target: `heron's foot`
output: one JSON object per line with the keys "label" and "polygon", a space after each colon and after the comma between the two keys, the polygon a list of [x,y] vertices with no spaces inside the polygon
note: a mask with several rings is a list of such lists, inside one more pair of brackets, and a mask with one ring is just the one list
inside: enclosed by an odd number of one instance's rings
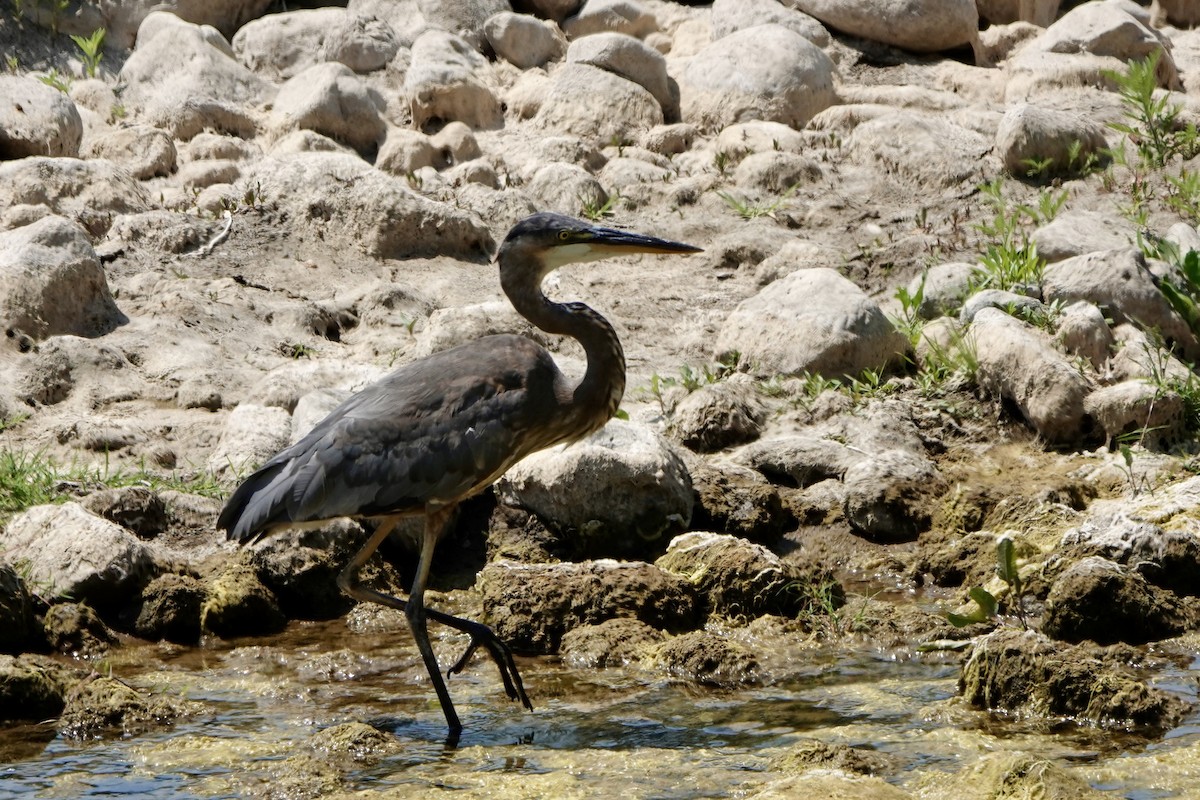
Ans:
{"label": "heron's foot", "polygon": [[510,648],[487,626],[480,623],[429,610],[430,618],[470,635],[470,642],[464,653],[447,671],[447,677],[461,672],[478,649],[482,647],[488,652],[498,668],[506,693],[510,700],[518,700],[527,710],[533,710],[532,704],[528,697]]}

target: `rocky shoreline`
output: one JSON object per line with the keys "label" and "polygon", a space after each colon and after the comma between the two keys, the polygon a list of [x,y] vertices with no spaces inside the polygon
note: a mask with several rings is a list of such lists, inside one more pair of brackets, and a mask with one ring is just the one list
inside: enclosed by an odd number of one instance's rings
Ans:
{"label": "rocky shoreline", "polygon": [[[131,734],[205,714],[204,703],[148,691],[94,668],[137,639],[195,649],[352,613],[334,578],[370,532],[356,521],[278,535],[239,551],[214,529],[222,498],[251,468],[299,437],[348,394],[407,361],[497,331],[533,335],[571,372],[582,368],[576,343],[535,331],[502,301],[489,257],[513,222],[543,208],[694,243],[707,251],[691,260],[625,261],[566,269],[546,288],[555,297],[586,300],[617,325],[631,369],[622,415],[585,442],[529,457],[463,508],[434,565],[434,604],[479,614],[522,654],[726,693],[774,685],[796,674],[774,648],[878,649],[896,658],[962,660],[954,709],[1112,731],[1145,745],[1195,725],[1196,694],[1160,685],[1164,668],[1194,675],[1200,628],[1200,382],[1192,366],[1200,356],[1200,139],[1200,22],[1187,2],[1051,4],[922,0],[919,14],[856,0],[759,0],[692,5],[655,0],[370,0],[281,11],[268,2],[178,3],[166,11],[147,3],[17,4],[0,23],[7,70],[0,82],[0,722],[50,719],[66,739]],[[835,782],[852,797],[956,797],[984,765],[918,786],[858,748],[806,748],[798,774],[760,787],[764,799]],[[1041,771],[1013,762],[999,772],[1027,776],[1052,797],[1099,796],[1061,762]],[[401,594],[415,565],[402,535],[372,567],[375,585]],[[323,734],[372,750],[376,730],[363,725]],[[107,31],[93,63],[78,37]]]}

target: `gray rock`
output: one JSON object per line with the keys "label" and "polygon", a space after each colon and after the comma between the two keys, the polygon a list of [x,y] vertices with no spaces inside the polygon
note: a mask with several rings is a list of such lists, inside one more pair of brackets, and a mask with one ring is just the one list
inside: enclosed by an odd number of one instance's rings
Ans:
{"label": "gray rock", "polygon": [[708,686],[729,687],[756,683],[760,680],[758,659],[747,648],[715,633],[703,630],[691,632],[669,639],[655,649],[652,661],[670,674]]}
{"label": "gray rock", "polygon": [[279,130],[306,129],[315,131],[347,145],[369,157],[374,155],[385,135],[385,126],[382,115],[385,103],[382,97],[348,67],[340,63],[326,63],[312,66],[299,73],[281,87],[273,105],[274,124]]}
{"label": "gray rock", "polygon": [[599,181],[588,171],[578,166],[561,162],[550,162],[538,169],[523,188],[536,200],[538,207],[577,217],[585,207],[601,208],[610,197]]}
{"label": "gray rock", "polygon": [[18,159],[30,156],[75,157],[79,155],[83,131],[83,125],[77,108],[68,96],[30,76],[1,75],[0,80],[0,160]]}
{"label": "gray rock", "polygon": [[420,358],[486,336],[503,333],[517,333],[530,336],[543,344],[547,343],[546,334],[535,328],[515,311],[509,303],[500,300],[451,308],[439,309],[431,314],[417,342],[413,356]]}
{"label": "gray rock", "polygon": [[[1028,174],[1044,177],[1079,174],[1089,162],[1102,165],[1108,158],[1103,151],[1108,145],[1100,123],[1072,112],[1040,107],[1029,104],[1020,104],[1007,109],[996,131],[996,150],[1008,171],[1019,178]],[[1036,165],[1049,162],[1041,172],[1033,172]]]}
{"label": "gray rock", "polygon": [[258,467],[286,446],[290,440],[291,422],[288,412],[281,408],[247,403],[242,403],[233,410],[226,419],[220,439],[209,458],[208,467],[215,474],[244,475]]}
{"label": "gray rock", "polygon": [[1185,321],[1176,313],[1160,290],[1140,250],[1127,248],[1095,252],[1061,261],[1047,266],[1043,276],[1042,290],[1045,302],[1085,300],[1098,306],[1116,323],[1130,322],[1146,328],[1158,330],[1167,342],[1175,345],[1188,360],[1200,359],[1200,343]]}
{"label": "gray rock", "polygon": [[98,237],[104,235],[116,215],[146,211],[149,206],[149,197],[142,185],[125,170],[106,160],[92,161],[68,158],[28,157],[20,160],[0,163],[0,209],[22,205],[43,206],[52,212],[78,221],[91,234]]}
{"label": "gray rock", "polygon": [[[1151,584],[1183,596],[1200,596],[1200,539],[1190,530],[1164,527],[1141,518],[1142,511],[1122,500],[1095,505],[1084,523],[1062,535],[1059,550],[1064,561],[1093,555],[1116,563],[1140,574]],[[1167,489],[1168,497],[1154,498],[1152,506],[1159,509],[1160,498],[1166,508],[1190,509],[1200,482],[1192,478]]]}
{"label": "gray rock", "polygon": [[937,52],[973,43],[977,40],[978,16],[974,0],[790,0],[790,5],[814,17],[830,27],[851,35],[918,52]]}
{"label": "gray rock", "polygon": [[891,323],[873,300],[854,284],[831,269],[814,268],[791,273],[769,285],[756,295],[744,301],[728,316],[718,336],[715,351],[719,361],[737,352],[739,367],[764,375],[814,373],[830,376],[857,375],[866,369],[882,370],[902,360],[908,346],[907,340]]}
{"label": "gray rock", "polygon": [[651,12],[635,0],[586,0],[575,15],[561,21],[561,26],[568,38],[572,40],[597,33],[608,32],[620,33],[642,38],[658,29],[657,21]]}
{"label": "gray rock", "polygon": [[1113,335],[1102,311],[1094,304],[1082,300],[1066,306],[1057,319],[1055,330],[1055,340],[1065,352],[1086,359],[1097,372],[1103,370],[1114,345]]}
{"label": "gray rock", "polygon": [[672,411],[669,427],[669,433],[687,447],[697,452],[710,452],[745,443],[758,437],[766,420],[767,410],[751,382],[743,380],[726,380],[700,387],[678,403]]}
{"label": "gray rock", "polygon": [[986,308],[978,311],[968,335],[978,359],[978,379],[980,386],[1014,403],[1028,423],[1050,444],[1075,444],[1087,433],[1084,400],[1091,390],[1090,384],[1053,345],[1041,331],[996,309]]}
{"label": "gray rock", "polygon": [[83,498],[79,503],[88,511],[124,527],[144,539],[152,539],[165,530],[167,526],[166,504],[156,491],[144,486],[127,486],[96,491]]}
{"label": "gray rock", "polygon": [[858,161],[933,187],[947,187],[982,179],[987,172],[987,157],[994,144],[985,136],[956,123],[944,114],[924,113],[902,109],[881,114],[858,125],[847,140],[847,146]]}
{"label": "gray rock", "polygon": [[1117,58],[1124,62],[1143,59],[1155,52],[1160,53],[1159,72],[1161,83],[1170,88],[1178,85],[1178,76],[1170,51],[1161,34],[1129,13],[1119,3],[1084,3],[1072,9],[1062,16],[1031,44],[1029,51],[1062,54],[1086,53]]}
{"label": "gray rock", "polygon": [[321,56],[326,60],[344,64],[357,73],[367,73],[382,69],[394,59],[400,49],[400,42],[389,24],[373,17],[349,14],[329,30],[321,46]]}
{"label": "gray rock", "polygon": [[651,428],[614,418],[596,434],[565,448],[554,448],[533,454],[509,470],[496,485],[503,501],[534,511],[549,526],[565,534],[580,554],[625,557],[661,550],[671,536],[689,525],[693,503],[692,485],[685,464],[670,443]]}
{"label": "gray rock", "polygon": [[387,132],[387,136],[374,162],[376,168],[393,175],[404,177],[426,167],[440,168],[442,164],[441,154],[427,135],[421,132],[407,129],[393,128]]}
{"label": "gray rock", "polygon": [[47,594],[68,596],[101,608],[117,605],[135,596],[160,570],[155,550],[119,525],[89,513],[78,503],[71,502],[60,505],[32,507],[12,518],[0,534],[0,547],[11,561],[27,563],[30,578],[35,584],[47,586]]}
{"label": "gray rock", "polygon": [[308,152],[261,160],[248,169],[238,187],[259,187],[263,193],[278,200],[294,230],[322,237],[330,245],[362,250],[373,257],[390,258],[442,255],[476,260],[495,249],[489,230],[476,216],[446,203],[439,203],[420,197],[408,189],[405,181],[376,170],[359,158],[340,153]]}
{"label": "gray rock", "polygon": [[566,49],[565,38],[554,28],[528,15],[504,11],[487,18],[483,27],[483,33],[496,54],[523,70],[541,66],[549,61],[561,58]]}
{"label": "gray rock", "polygon": [[256,543],[250,550],[250,560],[263,584],[275,595],[284,614],[291,619],[329,619],[342,615],[351,608],[355,601],[342,593],[337,584],[338,576],[356,553],[366,543],[368,532],[358,523],[347,518],[333,521],[314,529],[295,529],[279,532]]}
{"label": "gray rock", "polygon": [[[800,130],[812,117],[834,103],[833,65],[828,56],[809,40],[785,27],[770,24],[743,29],[713,42],[690,60],[679,76],[680,104],[683,119],[705,130],[719,130],[735,123],[753,119],[775,121]],[[745,58],[747,51],[756,54],[753,59]]]}
{"label": "gray rock", "polygon": [[500,103],[485,78],[488,68],[486,60],[466,41],[460,37],[442,30],[430,29],[421,34],[413,44],[411,65],[405,76],[404,87],[413,111],[413,127],[421,131],[432,120],[461,121],[475,129],[494,129],[504,124]]}
{"label": "gray rock", "polygon": [[1139,443],[1148,447],[1168,446],[1182,440],[1186,435],[1186,417],[1184,400],[1177,392],[1161,388],[1143,380],[1134,379],[1095,390],[1085,400],[1084,409],[1099,425],[1109,443],[1128,435],[1134,435]]}
{"label": "gray rock", "polygon": [[555,653],[568,631],[616,618],[638,619],[654,628],[673,632],[691,629],[700,622],[700,616],[694,590],[688,581],[646,563],[600,560],[579,563],[519,564],[508,561],[493,561],[480,572],[476,586],[482,594],[484,615],[499,636],[516,649],[537,653]]}
{"label": "gray rock", "polygon": [[1035,631],[1005,626],[975,641],[959,680],[959,693],[969,705],[984,710],[1047,716],[1060,722],[1065,718],[1115,730],[1160,733],[1173,727],[1183,712],[1183,703],[1178,697],[1138,680],[1128,668],[1100,659],[1094,648],[1065,645]]}
{"label": "gray rock", "polygon": [[970,292],[971,282],[978,268],[976,265],[963,262],[948,262],[933,266],[911,280],[907,287],[910,297],[915,297],[920,291],[922,300],[915,311],[921,319],[932,320],[941,316],[956,315]]}
{"label": "gray rock", "polygon": [[769,613],[791,618],[812,607],[816,587],[834,585],[839,604],[843,594],[841,588],[828,572],[818,569],[808,574],[798,566],[785,562],[765,547],[728,534],[690,532],[673,538],[664,555],[654,562],[659,568],[679,575],[692,583],[708,613],[734,619],[749,620]]}
{"label": "gray rock", "polygon": [[40,720],[55,717],[61,712],[65,704],[64,669],[37,657],[0,655],[0,720]]}
{"label": "gray rock", "polygon": [[49,647],[56,652],[77,657],[95,658],[102,655],[118,641],[117,636],[97,615],[95,611],[86,604],[70,602],[52,604],[43,617],[44,636]]}
{"label": "gray rock", "polygon": [[208,592],[202,581],[188,575],[168,573],[158,577],[143,590],[141,605],[132,630],[140,637],[154,641],[164,640],[180,644],[197,644],[202,632],[200,622],[201,610]]}
{"label": "gray rock", "polygon": [[987,308],[999,310],[1007,314],[1025,318],[1045,311],[1045,306],[1040,300],[1014,291],[995,289],[985,289],[972,294],[962,305],[958,315],[960,323],[971,324],[980,310]]}
{"label": "gray rock", "polygon": [[658,644],[665,639],[664,634],[642,621],[625,617],[618,617],[593,625],[581,626],[566,632],[561,641],[560,654],[564,663],[576,669],[593,669],[626,666],[644,661]]}
{"label": "gray rock", "polygon": [[1200,26],[1200,8],[1188,0],[1155,0],[1154,6],[1157,14],[1156,23],[1158,27],[1168,24],[1180,29],[1194,28]]}
{"label": "gray rock", "polygon": [[254,124],[243,109],[267,102],[274,94],[274,87],[240,64],[228,44],[215,30],[190,24],[167,12],[153,12],[146,17],[139,31],[137,46],[119,72],[119,81],[126,86],[121,100],[138,113],[150,124],[167,131],[176,139],[186,139],[206,129],[238,133],[253,132]]}
{"label": "gray rock", "polygon": [[1039,256],[1052,263],[1098,251],[1124,249],[1134,246],[1136,239],[1136,230],[1128,221],[1119,215],[1085,210],[1065,210],[1050,222],[1036,229],[1031,236],[1031,241],[1036,245]]}
{"label": "gray rock", "polygon": [[824,176],[824,172],[816,160],[808,156],[786,152],[765,152],[750,154],[739,163],[734,172],[734,180],[738,186],[780,195],[790,194],[800,187],[816,183]]}
{"label": "gray rock", "polygon": [[461,37],[470,43],[476,49],[482,51],[486,38],[484,30],[487,20],[502,12],[508,12],[512,10],[508,0],[416,0],[422,15],[430,25]]}
{"label": "gray rock", "polygon": [[86,233],[79,225],[59,216],[47,216],[36,222],[12,231],[0,232],[0,324],[7,329],[14,329],[37,339],[66,334],[97,336],[110,332],[126,319],[115,305],[104,271]]}
{"label": "gray rock", "polygon": [[441,130],[431,136],[430,141],[438,150],[440,157],[440,163],[444,166],[459,165],[480,158],[482,150],[477,139],[467,124],[457,121],[451,121],[444,125]]}
{"label": "gray rock", "polygon": [[89,138],[84,155],[89,158],[104,158],[112,161],[124,169],[133,177],[140,180],[170,175],[176,169],[177,153],[174,142],[168,134],[154,127],[142,125],[135,125],[125,128],[117,128]]}
{"label": "gray rock", "polygon": [[286,618],[280,610],[277,599],[261,582],[252,567],[242,561],[232,561],[208,584],[206,598],[200,610],[200,624],[202,629],[226,638],[247,635],[259,635],[277,632],[285,626]]}
{"label": "gray rock", "polygon": [[819,47],[826,47],[830,42],[830,35],[820,21],[798,9],[774,0],[715,0],[712,7],[712,38],[718,39],[745,28],[771,23],[793,30]]}
{"label": "gray rock", "polygon": [[275,81],[288,79],[310,67],[330,59],[322,58],[326,37],[345,22],[350,15],[345,8],[312,8],[272,14],[252,21],[241,27],[232,38],[232,48],[240,62],[256,73]]}
{"label": "gray rock", "polygon": [[256,19],[266,12],[271,4],[270,0],[172,0],[171,9],[179,18],[198,25],[213,26],[224,36],[231,36],[244,25]]}
{"label": "gray rock", "polygon": [[920,531],[928,529],[936,505],[941,499],[946,486],[935,464],[923,454],[905,450],[888,450],[858,461],[847,469],[842,478],[845,489],[844,508],[847,520],[855,531],[873,540],[887,542],[913,540]]}
{"label": "gray rock", "polygon": [[666,60],[660,53],[634,37],[619,33],[603,32],[576,39],[567,49],[566,58],[569,63],[588,64],[618,75],[643,87],[652,95],[662,108],[665,122],[677,122],[679,117],[679,99],[677,90],[673,90],[672,82],[667,73]]}
{"label": "gray rock", "polygon": [[568,63],[554,71],[542,103],[533,120],[534,125],[541,129],[558,134],[567,134],[607,144],[613,141],[633,142],[653,127],[665,123],[663,109],[651,93],[638,84],[609,71],[583,63]]}
{"label": "gray rock", "polygon": [[689,466],[695,494],[692,527],[696,529],[723,532],[754,542],[771,543],[796,524],[795,516],[784,506],[779,491],[759,473],[748,468],[730,464],[711,465],[696,458]]}

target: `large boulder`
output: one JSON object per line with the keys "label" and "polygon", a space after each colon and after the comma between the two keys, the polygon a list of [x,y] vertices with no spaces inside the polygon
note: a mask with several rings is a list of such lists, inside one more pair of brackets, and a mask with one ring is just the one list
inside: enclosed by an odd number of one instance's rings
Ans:
{"label": "large boulder", "polygon": [[385,103],[382,97],[348,67],[340,63],[322,63],[303,70],[281,87],[273,105],[274,126],[280,130],[302,129],[315,131],[347,145],[367,157],[373,157],[385,137],[386,128],[382,115]]}
{"label": "large boulder", "polygon": [[252,133],[254,126],[244,110],[269,102],[275,92],[271,85],[238,62],[227,42],[213,28],[190,24],[167,12],[152,12],[140,27],[137,46],[123,65],[119,77],[126,88],[121,98],[127,105],[140,112],[149,123],[168,131],[177,139],[187,139],[208,128],[242,134]]}
{"label": "large boulder", "polygon": [[830,27],[850,35],[922,53],[942,51],[974,43],[977,39],[978,17],[975,0],[791,0],[790,5],[814,17]]}
{"label": "large boulder", "polygon": [[[818,113],[834,103],[833,64],[821,49],[795,31],[776,24],[767,24],[739,30],[713,42],[690,60],[679,76],[680,106],[683,119],[707,130],[719,130],[735,123],[751,120],[770,120],[801,129]],[[754,59],[745,58],[748,52],[755,53]]]}
{"label": "large boulder", "polygon": [[444,255],[475,261],[492,252],[493,240],[485,225],[472,214],[447,203],[431,201],[412,192],[403,180],[387,175],[353,155],[331,152],[302,152],[276,158],[264,158],[246,171],[239,185],[258,189],[276,200],[287,213],[287,220],[300,234],[321,237],[330,245],[362,250],[378,259]]}
{"label": "large boulder", "polygon": [[1089,433],[1084,401],[1092,388],[1088,379],[1077,370],[1066,356],[1055,348],[1049,337],[1032,326],[995,308],[984,308],[976,314],[967,336],[978,360],[978,381],[981,386],[1014,404],[1028,423],[1050,444],[1076,444]]}
{"label": "large boulder", "polygon": [[535,453],[510,469],[497,485],[501,497],[508,503],[534,511],[544,522],[567,536],[580,553],[591,556],[625,557],[662,551],[672,535],[686,528],[691,519],[693,496],[689,472],[672,444],[649,427],[615,419],[599,431],[576,444]]}
{"label": "large boulder", "polygon": [[620,76],[639,85],[651,93],[662,109],[666,122],[679,121],[679,99],[667,72],[666,61],[663,55],[637,38],[617,33],[598,33],[573,41],[567,50],[566,58],[569,63],[589,64]]}
{"label": "large boulder", "polygon": [[102,132],[88,138],[84,154],[87,158],[101,158],[111,160],[138,180],[169,176],[177,167],[177,152],[173,139],[165,132],[149,125],[133,125]]}
{"label": "large boulder", "polygon": [[565,38],[554,28],[528,15],[502,11],[488,18],[484,23],[483,31],[488,43],[498,55],[521,69],[543,66],[548,61],[561,57],[565,48]]}
{"label": "large boulder", "polygon": [[663,110],[653,94],[637,83],[613,72],[585,63],[568,63],[553,72],[548,89],[533,121],[534,125],[549,132],[571,135],[605,144],[615,141],[635,141],[648,130],[664,122]]}
{"label": "large boulder", "polygon": [[26,76],[2,75],[0,79],[0,160],[18,159],[29,156],[78,157],[83,131],[82,121],[78,109],[67,95],[32,77]]}
{"label": "large boulder", "polygon": [[1076,113],[1026,104],[1019,104],[1009,108],[1001,120],[996,133],[996,150],[1009,172],[1019,178],[1031,173],[1041,177],[1081,173],[1093,165],[1108,160],[1105,151],[1107,144],[1102,124]]}
{"label": "large boulder", "polygon": [[882,370],[902,361],[909,342],[894,326],[875,302],[854,284],[830,268],[814,268],[794,272],[772,283],[756,295],[742,302],[727,318],[717,338],[716,354],[719,359],[738,353],[739,367],[764,375],[814,373],[830,376],[855,376],[867,369]]}
{"label": "large boulder", "polygon": [[122,168],[107,160],[87,160],[68,158],[29,157],[15,161],[0,163],[0,211],[17,205],[44,206],[52,212],[77,220],[94,236],[103,236],[117,215],[142,212],[149,208],[149,195],[136,179]]}
{"label": "large boulder", "polygon": [[882,113],[857,125],[847,140],[847,147],[857,160],[887,173],[894,173],[906,179],[940,189],[983,179],[988,169],[986,158],[994,143],[981,134],[956,123],[945,115],[902,109]]}
{"label": "large boulder", "polygon": [[708,613],[746,621],[765,614],[793,617],[813,607],[818,597],[828,594],[841,604],[843,591],[830,574],[822,570],[807,572],[794,564],[785,562],[765,547],[728,534],[690,532],[673,538],[665,554],[654,562],[659,568],[681,576],[693,584]]}
{"label": "large boulder", "polygon": [[46,505],[29,508],[9,521],[0,534],[0,548],[11,561],[27,563],[30,579],[38,584],[47,586],[52,595],[65,595],[100,608],[111,608],[138,596],[140,590],[160,571],[159,560],[154,549],[122,527],[89,513],[76,502],[59,505]]}
{"label": "large boulder", "polygon": [[281,408],[250,403],[241,403],[228,415],[218,443],[209,458],[208,467],[215,474],[244,474],[258,467],[290,443],[291,419],[289,413]]}
{"label": "large boulder", "polygon": [[126,319],[115,305],[104,271],[85,231],[78,224],[59,216],[47,216],[38,221],[11,231],[0,232],[0,327],[21,332],[37,339],[58,335],[98,336],[109,332]]}
{"label": "large boulder", "polygon": [[431,122],[461,121],[476,129],[499,128],[504,121],[500,101],[489,84],[487,60],[463,38],[439,29],[429,29],[420,35],[412,46],[412,62],[405,76],[404,87],[412,110],[414,127],[421,131]]}
{"label": "large boulder", "polygon": [[272,14],[245,24],[233,37],[232,46],[241,62],[257,73],[274,80],[287,79],[318,63],[329,61],[339,62],[360,73],[379,69],[388,63],[399,50],[399,43],[390,25],[373,17],[352,13],[343,8],[313,8]]}
{"label": "large boulder", "polygon": [[824,47],[830,43],[829,33],[819,20],[797,9],[774,0],[715,0],[712,6],[712,38],[718,39],[742,29],[765,24],[776,24],[794,31],[820,47]]}

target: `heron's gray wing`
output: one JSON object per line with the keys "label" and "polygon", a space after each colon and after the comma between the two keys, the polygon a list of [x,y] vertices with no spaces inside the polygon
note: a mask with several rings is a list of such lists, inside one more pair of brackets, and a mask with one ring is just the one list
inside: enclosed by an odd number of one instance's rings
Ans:
{"label": "heron's gray wing", "polygon": [[554,412],[557,370],[547,352],[523,337],[491,337],[408,364],[344,402],[302,439],[270,460],[234,493],[217,523],[241,542],[282,523],[327,519],[339,516],[377,516],[419,509],[429,502],[453,502],[483,487],[529,451],[528,432]]}

